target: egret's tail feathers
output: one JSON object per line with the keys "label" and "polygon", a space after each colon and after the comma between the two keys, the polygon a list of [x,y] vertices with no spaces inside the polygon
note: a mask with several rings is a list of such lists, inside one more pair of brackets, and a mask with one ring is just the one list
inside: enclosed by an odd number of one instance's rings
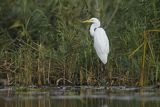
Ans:
{"label": "egret's tail feathers", "polygon": [[103,63],[104,64],[108,63],[107,62],[107,58],[105,59],[101,59],[101,60]]}
{"label": "egret's tail feathers", "polygon": [[108,55],[101,55],[99,56],[100,60],[104,63],[102,64],[105,64],[107,63],[107,59]]}

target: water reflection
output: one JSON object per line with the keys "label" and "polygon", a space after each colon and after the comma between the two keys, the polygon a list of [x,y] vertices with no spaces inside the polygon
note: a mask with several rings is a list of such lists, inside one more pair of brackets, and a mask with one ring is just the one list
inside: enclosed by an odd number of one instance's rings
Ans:
{"label": "water reflection", "polygon": [[1,107],[160,107],[160,94],[159,90],[148,89],[146,90],[128,88],[122,89],[118,87],[107,89],[103,87],[53,87],[55,88],[51,88],[44,91],[40,91],[18,92],[8,89],[4,90],[0,90],[0,103]]}

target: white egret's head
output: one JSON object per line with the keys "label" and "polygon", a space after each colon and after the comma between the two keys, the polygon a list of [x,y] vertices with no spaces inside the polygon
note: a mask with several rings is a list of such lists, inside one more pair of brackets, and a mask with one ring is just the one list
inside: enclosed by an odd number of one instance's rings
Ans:
{"label": "white egret's head", "polygon": [[91,19],[83,21],[83,23],[92,23],[96,25],[96,26],[100,26],[100,21],[96,18],[91,18]]}

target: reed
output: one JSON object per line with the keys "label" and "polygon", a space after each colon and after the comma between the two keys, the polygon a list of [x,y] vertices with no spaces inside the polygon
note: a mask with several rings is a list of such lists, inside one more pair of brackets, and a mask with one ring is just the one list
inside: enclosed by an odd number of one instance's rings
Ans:
{"label": "reed", "polygon": [[[82,85],[86,84],[91,85],[139,85],[141,86],[153,84],[158,84],[160,77],[160,70],[159,57],[160,59],[159,42],[160,13],[159,0],[154,0],[150,1],[144,0],[122,0],[55,0],[47,0],[43,1],[31,0],[19,0],[13,1],[7,0],[0,4],[0,49],[0,79],[6,79],[9,85],[45,85],[49,84],[56,85]],[[87,19],[93,17],[98,17],[101,21],[103,27],[106,31],[110,41],[110,52],[108,62],[105,66],[100,62],[93,47],[93,39],[89,36],[88,29],[90,25],[85,25],[81,23],[81,20]]]}

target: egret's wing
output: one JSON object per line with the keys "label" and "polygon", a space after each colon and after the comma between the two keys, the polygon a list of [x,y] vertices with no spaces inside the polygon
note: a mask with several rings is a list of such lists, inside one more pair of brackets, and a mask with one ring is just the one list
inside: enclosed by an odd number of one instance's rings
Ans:
{"label": "egret's wing", "polygon": [[107,63],[107,59],[109,51],[109,41],[107,36],[106,33],[103,28],[97,28],[94,33],[94,47],[97,53],[97,54],[103,63]]}

